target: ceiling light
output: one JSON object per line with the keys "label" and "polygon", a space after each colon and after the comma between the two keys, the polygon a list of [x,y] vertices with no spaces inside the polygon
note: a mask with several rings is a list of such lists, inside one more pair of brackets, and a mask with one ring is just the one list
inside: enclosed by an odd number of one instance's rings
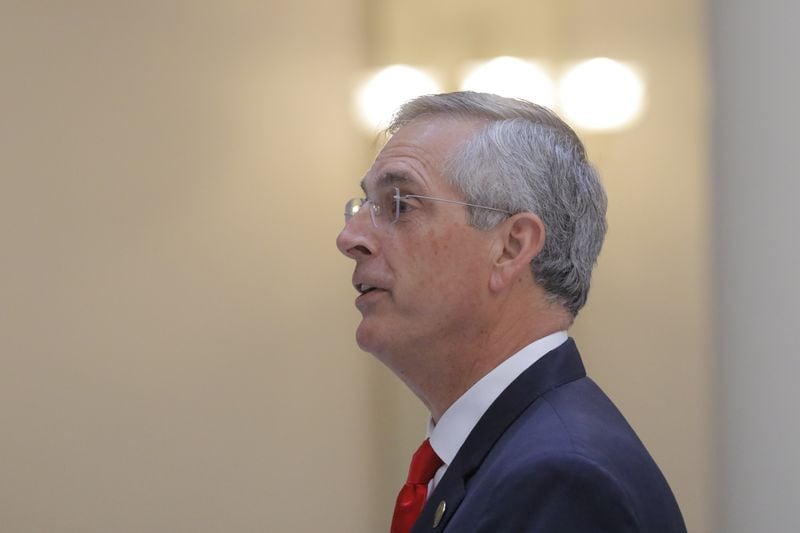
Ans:
{"label": "ceiling light", "polygon": [[576,65],[565,74],[560,84],[560,107],[566,119],[578,128],[597,131],[618,129],[631,123],[640,115],[644,101],[644,84],[638,75],[629,67],[619,62],[606,58],[595,58]]}
{"label": "ceiling light", "polygon": [[362,86],[358,92],[357,101],[358,116],[362,124],[371,131],[378,131],[387,127],[397,109],[404,103],[418,96],[437,93],[441,92],[441,88],[433,78],[422,70],[403,65],[392,65],[382,69],[371,76]]}
{"label": "ceiling light", "polygon": [[550,77],[544,69],[532,62],[508,56],[503,56],[491,60],[475,67],[465,76],[461,86],[462,90],[491,93],[506,97],[521,98],[551,108],[555,102],[555,94],[554,85]]}

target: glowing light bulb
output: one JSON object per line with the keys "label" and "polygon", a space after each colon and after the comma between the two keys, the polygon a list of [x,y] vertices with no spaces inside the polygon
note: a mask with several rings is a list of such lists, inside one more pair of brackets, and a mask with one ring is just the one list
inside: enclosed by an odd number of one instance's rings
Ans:
{"label": "glowing light bulb", "polygon": [[358,116],[364,127],[371,131],[379,131],[387,126],[398,107],[404,103],[418,96],[442,92],[439,85],[431,76],[421,70],[405,65],[392,65],[382,69],[370,77],[362,86],[358,92],[357,101]]}
{"label": "glowing light bulb", "polygon": [[619,62],[606,58],[595,58],[576,65],[565,74],[560,83],[560,93],[561,109],[566,119],[578,128],[597,131],[618,129],[630,124],[640,115],[644,101],[644,83],[633,70]]}
{"label": "glowing light bulb", "polygon": [[545,70],[533,62],[507,56],[502,56],[479,65],[471,70],[464,79],[461,86],[462,90],[492,93],[508,97],[525,99],[551,108],[555,102],[555,93],[554,84]]}

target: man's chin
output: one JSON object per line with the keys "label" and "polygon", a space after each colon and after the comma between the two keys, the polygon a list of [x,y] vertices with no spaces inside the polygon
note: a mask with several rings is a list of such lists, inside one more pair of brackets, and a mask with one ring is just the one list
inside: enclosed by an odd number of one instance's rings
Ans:
{"label": "man's chin", "polygon": [[363,318],[356,331],[356,341],[360,349],[369,353],[375,353],[373,351],[376,347],[376,328],[371,325],[369,319]]}
{"label": "man's chin", "polygon": [[387,331],[386,325],[381,323],[373,317],[364,317],[356,330],[356,340],[360,349],[377,357],[388,349],[391,344],[391,336],[389,331]]}

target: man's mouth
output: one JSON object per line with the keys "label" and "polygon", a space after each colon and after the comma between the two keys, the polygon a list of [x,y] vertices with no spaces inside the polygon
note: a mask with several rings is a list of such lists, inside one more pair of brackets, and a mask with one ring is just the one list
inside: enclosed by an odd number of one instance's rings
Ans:
{"label": "man's mouth", "polygon": [[374,286],[366,284],[358,284],[356,287],[357,291],[362,295],[375,290],[378,290],[378,288]]}

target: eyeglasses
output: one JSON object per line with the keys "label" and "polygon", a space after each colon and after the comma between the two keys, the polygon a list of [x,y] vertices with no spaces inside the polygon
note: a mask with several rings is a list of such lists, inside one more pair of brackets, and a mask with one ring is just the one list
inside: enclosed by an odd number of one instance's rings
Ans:
{"label": "eyeglasses", "polygon": [[405,214],[416,208],[406,200],[411,199],[420,199],[429,200],[500,212],[510,216],[512,213],[501,209],[448,199],[414,194],[400,195],[399,187],[387,190],[387,194],[379,195],[377,199],[353,198],[348,201],[345,206],[345,224],[363,208],[368,208],[373,225],[377,228],[384,227],[395,223]]}

